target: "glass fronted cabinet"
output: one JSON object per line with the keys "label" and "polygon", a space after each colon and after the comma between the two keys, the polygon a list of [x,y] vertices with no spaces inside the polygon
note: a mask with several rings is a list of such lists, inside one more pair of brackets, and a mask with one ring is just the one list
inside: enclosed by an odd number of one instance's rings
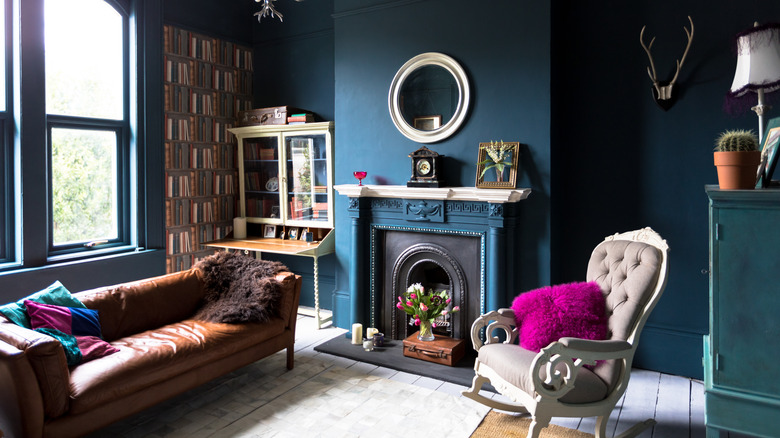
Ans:
{"label": "glass fronted cabinet", "polygon": [[240,215],[247,220],[247,237],[236,238],[231,234],[225,238],[205,243],[209,247],[231,250],[252,251],[259,257],[264,253],[292,255],[313,258],[314,306],[312,310],[299,307],[299,313],[310,314],[316,318],[318,328],[332,319],[320,315],[319,294],[318,257],[335,252],[333,204],[333,143],[334,125],[332,121],[297,125],[273,125],[249,126],[229,129],[238,139]]}
{"label": "glass fronted cabinet", "polygon": [[240,182],[240,213],[251,223],[262,223],[304,227],[333,227],[333,198],[332,194],[333,176],[333,122],[323,122],[298,125],[271,125],[234,128],[230,130],[238,139],[239,174]]}

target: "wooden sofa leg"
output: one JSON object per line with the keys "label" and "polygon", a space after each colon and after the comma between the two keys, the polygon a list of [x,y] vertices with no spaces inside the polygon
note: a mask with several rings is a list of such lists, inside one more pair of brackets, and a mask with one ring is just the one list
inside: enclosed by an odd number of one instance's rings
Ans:
{"label": "wooden sofa leg", "polygon": [[287,347],[287,368],[288,370],[292,370],[294,366],[294,347],[290,346],[292,347]]}

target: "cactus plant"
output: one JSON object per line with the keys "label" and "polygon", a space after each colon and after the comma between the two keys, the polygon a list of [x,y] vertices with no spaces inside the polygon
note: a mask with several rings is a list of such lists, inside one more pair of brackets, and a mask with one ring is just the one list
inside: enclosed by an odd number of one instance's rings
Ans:
{"label": "cactus plant", "polygon": [[758,139],[752,130],[727,130],[719,135],[716,140],[716,145],[713,151],[720,152],[758,151]]}

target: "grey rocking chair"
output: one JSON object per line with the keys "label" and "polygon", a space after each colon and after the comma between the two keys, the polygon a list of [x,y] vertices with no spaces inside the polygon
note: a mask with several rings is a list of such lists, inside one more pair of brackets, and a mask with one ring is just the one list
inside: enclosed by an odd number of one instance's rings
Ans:
{"label": "grey rocking chair", "polygon": [[[645,229],[609,236],[593,250],[588,266],[586,280],[598,282],[606,299],[609,324],[608,340],[597,341],[574,338],[560,338],[537,353],[521,348],[516,342],[518,335],[513,310],[504,308],[483,315],[474,322],[471,332],[473,346],[478,353],[472,387],[461,394],[495,409],[531,414],[532,422],[526,437],[536,438],[552,417],[597,417],[595,438],[606,438],[606,428],[609,416],[628,385],[632,363],[642,329],[663,292],[667,281],[669,247],[653,229]],[[512,402],[494,400],[479,394],[482,384],[489,383]],[[636,436],[655,422],[651,418],[630,428],[621,437]],[[494,335],[498,329],[507,333],[503,343]],[[485,328],[485,342],[481,342],[480,331]]]}

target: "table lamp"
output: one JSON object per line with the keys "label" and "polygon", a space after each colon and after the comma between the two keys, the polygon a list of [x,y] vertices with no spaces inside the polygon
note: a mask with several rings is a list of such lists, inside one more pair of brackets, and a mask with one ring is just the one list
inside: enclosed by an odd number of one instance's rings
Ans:
{"label": "table lamp", "polygon": [[750,93],[757,93],[758,104],[751,108],[759,116],[759,142],[763,142],[764,120],[764,114],[772,107],[765,104],[765,94],[773,92],[780,89],[780,24],[772,23],[758,26],[757,22],[755,26],[736,35],[737,64],[735,76],[726,100],[727,109],[741,109],[745,106],[745,99],[750,99]]}

